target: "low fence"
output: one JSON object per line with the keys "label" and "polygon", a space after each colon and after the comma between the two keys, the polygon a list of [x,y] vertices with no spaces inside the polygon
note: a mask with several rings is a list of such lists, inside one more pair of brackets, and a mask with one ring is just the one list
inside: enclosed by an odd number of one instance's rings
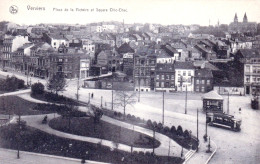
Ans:
{"label": "low fence", "polygon": [[244,87],[232,87],[218,86],[214,86],[214,90],[216,91],[221,95],[228,95],[229,92],[229,95],[241,95],[241,96],[245,94],[244,91]]}
{"label": "low fence", "polygon": [[112,84],[114,90],[122,90],[133,91],[134,89],[134,84],[129,82],[113,82],[113,84],[112,83],[111,81],[102,80],[98,80],[96,81],[84,81],[84,85],[83,86],[84,88],[99,89],[110,89],[111,91],[112,87]]}

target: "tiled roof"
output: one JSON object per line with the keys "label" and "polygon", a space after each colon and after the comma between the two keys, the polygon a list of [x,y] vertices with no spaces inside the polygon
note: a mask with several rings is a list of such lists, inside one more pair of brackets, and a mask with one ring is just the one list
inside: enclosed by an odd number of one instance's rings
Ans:
{"label": "tiled roof", "polygon": [[156,66],[156,71],[159,72],[174,72],[174,65],[172,64],[159,64],[159,62]]}
{"label": "tiled roof", "polygon": [[240,50],[239,50],[245,59],[246,58],[260,58],[259,50],[253,49],[242,49]]}
{"label": "tiled roof", "polygon": [[195,70],[195,77],[200,77],[213,78],[212,71],[208,69],[197,69],[199,70]]}
{"label": "tiled roof", "polygon": [[193,62],[188,62],[190,61],[184,62],[176,61],[174,64],[174,68],[177,69],[194,69],[195,68],[193,64]]}
{"label": "tiled roof", "polygon": [[56,34],[52,33],[48,35],[51,36],[49,37],[55,39],[60,40],[68,40],[62,35],[61,35],[54,33]]}
{"label": "tiled roof", "polygon": [[18,48],[19,49],[24,49],[29,47],[33,45],[32,43],[24,43],[26,44],[22,44],[24,45]]}
{"label": "tiled roof", "polygon": [[159,50],[156,52],[157,58],[168,58],[172,57],[165,52],[166,51],[159,49],[161,50]]}
{"label": "tiled roof", "polygon": [[207,93],[202,96],[203,99],[207,99],[218,100],[223,100],[223,97],[219,95],[216,91],[211,91]]}
{"label": "tiled roof", "polygon": [[141,47],[137,49],[137,53],[135,54],[143,56],[146,55],[155,55],[155,50],[148,47]]}
{"label": "tiled roof", "polygon": [[118,48],[118,52],[121,53],[134,53],[134,50],[128,45],[130,44],[125,43],[123,44]]}

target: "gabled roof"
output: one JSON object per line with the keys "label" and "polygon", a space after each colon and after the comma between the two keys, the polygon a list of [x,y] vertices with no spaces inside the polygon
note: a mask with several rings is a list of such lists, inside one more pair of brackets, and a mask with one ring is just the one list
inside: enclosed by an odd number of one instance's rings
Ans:
{"label": "gabled roof", "polygon": [[143,56],[150,55],[154,55],[155,57],[155,50],[150,48],[146,46],[141,46],[143,47],[139,47],[137,50],[136,56],[137,55]]}
{"label": "gabled roof", "polygon": [[177,69],[195,69],[194,64],[193,66],[193,62],[188,61],[184,62],[176,61],[174,64],[174,68]]}
{"label": "gabled roof", "polygon": [[157,58],[171,58],[171,56],[167,54],[164,50],[160,49],[161,50],[157,50],[157,52],[155,52],[157,56]]}
{"label": "gabled roof", "polygon": [[202,77],[209,78],[213,78],[212,71],[208,69],[197,69],[199,70],[195,70],[195,77]]}
{"label": "gabled roof", "polygon": [[166,63],[162,64],[158,63],[156,66],[156,71],[159,72],[174,72],[174,65],[172,64],[164,64]]}
{"label": "gabled roof", "polygon": [[57,34],[55,33],[56,34],[52,33],[48,35],[51,37],[49,38],[51,38],[59,40],[67,40],[67,38],[66,38],[62,35]]}
{"label": "gabled roof", "polygon": [[240,49],[239,51],[244,58],[260,58],[259,50],[255,49]]}
{"label": "gabled roof", "polygon": [[32,50],[45,51],[54,51],[54,48],[50,47],[52,46],[47,43],[43,42],[40,43],[36,43],[33,47],[31,47]]}
{"label": "gabled roof", "polygon": [[202,96],[202,99],[206,99],[219,100],[223,100],[223,97],[219,95],[216,91],[211,91],[207,93]]}
{"label": "gabled roof", "polygon": [[24,43],[26,44],[22,44],[24,45],[18,48],[18,49],[23,50],[21,49],[25,49],[31,46],[33,46],[33,44],[31,43]]}
{"label": "gabled roof", "polygon": [[121,45],[118,49],[118,53],[134,53],[135,51],[128,45],[130,44],[125,43]]}

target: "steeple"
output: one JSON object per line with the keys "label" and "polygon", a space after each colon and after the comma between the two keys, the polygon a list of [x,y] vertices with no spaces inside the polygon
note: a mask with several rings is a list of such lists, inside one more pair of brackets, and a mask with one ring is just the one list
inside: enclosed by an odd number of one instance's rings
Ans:
{"label": "steeple", "polygon": [[246,13],[244,14],[243,23],[248,23],[248,21]]}
{"label": "steeple", "polygon": [[235,13],[234,22],[234,23],[238,23],[238,20],[237,13]]}

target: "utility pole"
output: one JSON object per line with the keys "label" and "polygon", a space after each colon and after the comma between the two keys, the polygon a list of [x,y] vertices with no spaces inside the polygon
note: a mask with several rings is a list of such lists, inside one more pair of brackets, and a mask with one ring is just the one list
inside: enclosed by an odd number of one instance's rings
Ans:
{"label": "utility pole", "polygon": [[138,102],[140,102],[140,74],[139,76],[139,80],[138,78],[139,86],[139,91],[138,98]]}
{"label": "utility pole", "polygon": [[162,117],[162,125],[164,125],[164,90],[163,92],[163,103],[162,101],[163,106]]}
{"label": "utility pole", "polygon": [[170,150],[170,140],[169,138],[169,142],[168,155],[168,160],[169,162]]}
{"label": "utility pole", "polygon": [[207,116],[207,110],[206,113],[206,135],[204,136],[208,137],[208,129]]}
{"label": "utility pole", "polygon": [[198,132],[199,134],[198,129],[198,124],[199,126],[198,121],[198,107],[197,110],[197,139],[199,142],[198,136]]}
{"label": "utility pole", "polygon": [[101,109],[103,107],[102,103],[103,99],[103,96],[101,96]]}
{"label": "utility pole", "polygon": [[112,101],[111,108],[113,111],[113,75],[112,78]]}
{"label": "utility pole", "polygon": [[154,156],[155,143],[155,127],[153,125],[153,154]]}
{"label": "utility pole", "polygon": [[77,84],[77,93],[76,94],[77,102],[79,102],[79,77],[78,75]]}
{"label": "utility pole", "polygon": [[17,142],[18,140],[17,145],[17,159],[21,158],[20,157],[20,145],[21,133],[20,135],[21,131],[21,122],[20,124],[21,118],[20,109],[19,107],[18,116],[18,133]]}
{"label": "utility pole", "polygon": [[227,110],[227,114],[229,114],[229,90],[228,92],[228,101]]}
{"label": "utility pole", "polygon": [[29,77],[28,73],[29,75],[28,67],[27,65],[27,86],[29,86],[29,82],[28,75]]}
{"label": "utility pole", "polygon": [[185,114],[187,114],[187,86],[186,84],[186,88],[185,99]]}

